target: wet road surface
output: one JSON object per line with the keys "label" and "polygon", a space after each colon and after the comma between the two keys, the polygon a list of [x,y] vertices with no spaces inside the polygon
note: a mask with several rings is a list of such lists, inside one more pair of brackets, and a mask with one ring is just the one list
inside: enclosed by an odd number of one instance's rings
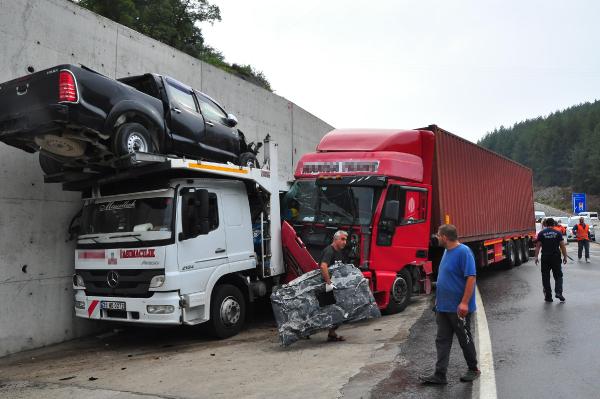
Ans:
{"label": "wet road surface", "polygon": [[478,283],[487,316],[492,345],[498,398],[598,398],[598,377],[600,373],[600,346],[597,341],[600,334],[600,245],[594,243],[590,245],[591,263],[577,261],[577,243],[570,243],[567,247],[569,256],[573,259],[563,266],[565,303],[561,303],[555,298],[551,304],[543,301],[540,267],[534,263],[533,258],[527,263],[507,271],[491,270],[479,274]]}

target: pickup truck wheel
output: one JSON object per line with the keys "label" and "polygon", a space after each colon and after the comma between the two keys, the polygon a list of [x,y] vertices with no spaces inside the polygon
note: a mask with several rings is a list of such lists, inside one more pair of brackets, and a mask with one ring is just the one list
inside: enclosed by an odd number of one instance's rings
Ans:
{"label": "pickup truck wheel", "polygon": [[246,301],[241,291],[233,285],[227,284],[223,284],[215,287],[211,301],[211,331],[214,336],[218,338],[227,338],[238,334],[244,324],[246,308]]}
{"label": "pickup truck wheel", "polygon": [[113,150],[116,155],[124,155],[139,152],[143,152],[150,153],[154,152],[154,148],[151,137],[147,129],[142,125],[138,123],[126,123],[121,125],[113,138]]}
{"label": "pickup truck wheel", "polygon": [[398,313],[404,310],[410,302],[413,286],[411,275],[406,269],[402,269],[398,274],[392,286],[390,293],[390,299],[388,305],[384,310],[383,313],[388,314],[393,314]]}
{"label": "pickup truck wheel", "polygon": [[49,175],[57,174],[63,172],[63,167],[62,163],[44,154],[45,153],[39,153],[39,163],[44,174]]}
{"label": "pickup truck wheel", "polygon": [[250,152],[246,152],[241,154],[239,158],[239,162],[240,166],[247,167],[260,168],[260,166],[255,154]]}

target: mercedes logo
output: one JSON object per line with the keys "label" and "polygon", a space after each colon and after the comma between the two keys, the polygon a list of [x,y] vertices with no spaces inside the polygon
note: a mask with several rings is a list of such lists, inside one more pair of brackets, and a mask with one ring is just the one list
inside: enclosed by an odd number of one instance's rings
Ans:
{"label": "mercedes logo", "polygon": [[112,288],[116,288],[118,286],[119,282],[119,275],[116,271],[112,270],[107,273],[107,282],[108,286]]}

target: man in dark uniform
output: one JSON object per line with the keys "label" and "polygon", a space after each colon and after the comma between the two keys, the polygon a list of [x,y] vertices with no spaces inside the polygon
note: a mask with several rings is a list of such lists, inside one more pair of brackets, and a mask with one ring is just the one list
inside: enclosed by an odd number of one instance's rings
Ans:
{"label": "man in dark uniform", "polygon": [[551,270],[555,281],[555,296],[562,302],[566,301],[563,295],[563,277],[561,261],[561,252],[562,254],[562,263],[567,264],[567,253],[562,234],[554,229],[555,221],[550,217],[546,222],[547,227],[538,233],[535,252],[535,263],[538,264],[538,259],[540,248],[542,252],[541,259],[541,271],[543,288],[546,302],[552,302],[552,288],[550,282],[550,272]]}
{"label": "man in dark uniform", "polygon": [[[348,233],[344,231],[340,230],[334,234],[332,243],[322,250],[320,257],[319,264],[323,278],[325,282],[326,286],[325,285],[326,292],[330,292],[337,287],[332,283],[328,267],[338,262],[345,263],[346,260],[342,250],[346,245],[347,241]],[[335,326],[329,330],[327,341],[345,341],[344,336],[337,335],[336,330],[339,326]]]}

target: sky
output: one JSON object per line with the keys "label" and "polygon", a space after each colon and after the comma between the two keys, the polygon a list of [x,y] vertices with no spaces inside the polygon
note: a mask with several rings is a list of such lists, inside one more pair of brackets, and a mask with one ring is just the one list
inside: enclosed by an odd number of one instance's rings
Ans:
{"label": "sky", "polygon": [[265,74],[276,94],[286,98],[337,128],[365,127],[374,128],[416,128],[434,124],[472,141],[476,141],[496,128],[544,115],[581,103],[600,99],[600,2],[577,0],[516,1],[460,0],[373,0],[369,2],[346,0],[210,0],[221,9],[222,22],[201,25],[206,42],[221,51],[228,62],[251,65]]}

